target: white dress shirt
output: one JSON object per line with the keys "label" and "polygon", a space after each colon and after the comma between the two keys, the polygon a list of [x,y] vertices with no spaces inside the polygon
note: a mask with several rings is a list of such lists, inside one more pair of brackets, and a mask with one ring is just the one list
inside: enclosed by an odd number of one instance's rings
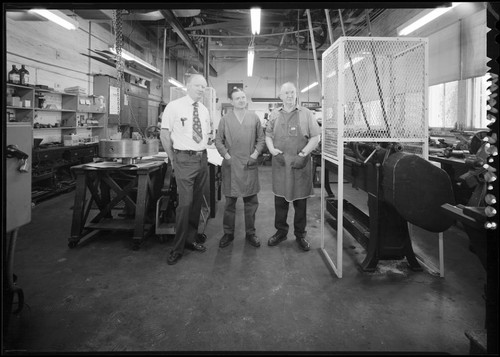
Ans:
{"label": "white dress shirt", "polygon": [[210,127],[210,119],[208,109],[199,100],[198,105],[198,111],[202,129],[203,138],[201,142],[196,143],[193,138],[193,116],[194,102],[192,98],[187,95],[183,97],[170,102],[166,107],[162,115],[161,128],[164,129],[168,129],[171,133],[171,137],[173,144],[173,148],[179,150],[191,150],[198,151],[206,149]]}

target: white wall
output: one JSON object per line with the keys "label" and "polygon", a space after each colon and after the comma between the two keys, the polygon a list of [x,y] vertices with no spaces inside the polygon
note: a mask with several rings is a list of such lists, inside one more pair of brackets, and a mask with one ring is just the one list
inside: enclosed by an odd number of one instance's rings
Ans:
{"label": "white wall", "polygon": [[[209,86],[215,88],[218,98],[221,103],[228,103],[227,92],[227,83],[243,83],[248,98],[278,98],[281,84],[289,81],[297,83],[297,60],[261,60],[257,58],[255,59],[252,78],[247,76],[247,64],[246,60],[235,61],[215,62],[214,67],[218,73],[218,77],[209,77]],[[300,93],[300,90],[316,80],[314,63],[311,59],[310,61],[301,61],[298,70],[298,92],[299,102],[306,101],[312,101],[321,102],[321,97],[320,86],[313,88],[306,93]],[[261,108],[256,102],[251,105],[262,110],[267,110],[267,102]],[[321,73],[321,61],[318,61],[318,65]]]}
{"label": "white wall", "polygon": [[[78,18],[79,28],[74,31],[67,30],[49,21],[16,21],[6,15],[6,60],[5,73],[11,70],[14,63],[19,69],[23,63],[30,72],[30,79],[32,84],[45,85],[57,91],[63,91],[68,87],[80,86],[85,89],[87,94],[93,94],[93,74],[100,74],[109,75],[115,77],[117,72],[115,68],[88,57],[83,54],[89,54],[100,57],[94,53],[90,53],[89,49],[94,50],[106,50],[109,45],[114,43],[114,36],[97,24]],[[149,107],[152,108],[149,120],[156,124],[157,117],[155,113],[161,99],[161,79],[153,79],[150,86]],[[46,138],[50,141],[57,141],[60,129],[38,131],[36,137]],[[109,130],[108,135],[113,134],[113,130]],[[150,57],[151,53],[147,53],[146,58]]]}

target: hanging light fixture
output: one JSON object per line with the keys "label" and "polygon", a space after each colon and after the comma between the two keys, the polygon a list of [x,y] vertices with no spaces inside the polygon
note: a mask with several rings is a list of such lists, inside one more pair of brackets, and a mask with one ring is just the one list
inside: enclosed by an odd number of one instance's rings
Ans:
{"label": "hanging light fixture", "polygon": [[[121,57],[125,60],[129,61],[133,61],[159,74],[161,73],[160,70],[155,67],[147,62],[143,60],[131,53],[123,49],[121,51]],[[117,54],[116,50],[114,46],[109,46],[109,51],[116,55]]]}
{"label": "hanging light fixture", "polygon": [[260,32],[261,10],[260,8],[259,8],[251,8],[250,13],[251,11],[251,23],[252,33],[253,35],[261,33]]}
{"label": "hanging light fixture", "polygon": [[318,82],[315,82],[313,83],[301,90],[301,93],[304,93],[316,86],[318,85]]}
{"label": "hanging light fixture", "polygon": [[438,8],[433,10],[415,21],[413,21],[400,30],[398,30],[398,35],[403,36],[407,35],[415,31],[440,16],[444,14],[455,7],[462,3],[454,3],[448,7]]}
{"label": "hanging light fixture", "polygon": [[253,72],[254,57],[255,55],[254,47],[252,44],[248,49],[247,69],[247,76],[250,77],[252,76]]}
{"label": "hanging light fixture", "polygon": [[71,18],[62,12],[58,10],[34,9],[28,11],[34,13],[35,13],[69,30],[74,30],[78,29],[78,22],[74,19]]}
{"label": "hanging light fixture", "polygon": [[182,83],[171,77],[168,80],[168,82],[176,86],[185,90],[186,90],[186,88]]}

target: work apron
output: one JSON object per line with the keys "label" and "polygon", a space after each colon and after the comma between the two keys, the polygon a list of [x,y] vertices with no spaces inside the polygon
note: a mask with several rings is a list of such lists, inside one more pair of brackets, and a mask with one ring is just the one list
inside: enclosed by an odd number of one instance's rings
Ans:
{"label": "work apron", "polygon": [[226,145],[231,156],[230,160],[223,159],[221,170],[222,174],[222,195],[232,197],[245,197],[257,194],[260,190],[258,171],[258,160],[249,157],[249,153],[253,152],[256,139],[255,125],[251,117],[241,123],[240,124],[233,113],[231,118],[225,121],[225,131],[228,136]]}
{"label": "work apron", "polygon": [[[282,112],[276,120],[274,128],[274,138],[273,143],[275,148],[280,150],[284,153],[272,157],[272,181],[273,193],[277,196],[283,197],[290,202],[299,199],[311,197],[314,193],[312,181],[312,176],[311,159],[310,154],[303,158],[297,155],[307,144],[308,140],[302,132],[299,121],[299,115],[298,111],[294,111],[288,122]],[[302,166],[304,161],[306,162],[305,166],[301,168],[293,168],[292,165],[298,164]]]}

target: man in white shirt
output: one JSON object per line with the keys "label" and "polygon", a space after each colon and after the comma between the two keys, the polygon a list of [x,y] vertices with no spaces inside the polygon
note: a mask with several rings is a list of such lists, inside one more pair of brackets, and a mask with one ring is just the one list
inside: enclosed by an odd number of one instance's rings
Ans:
{"label": "man in white shirt", "polygon": [[192,74],[187,81],[187,95],[169,103],[164,110],[162,117],[160,137],[162,145],[166,152],[173,167],[176,181],[179,200],[176,210],[176,232],[173,247],[167,260],[168,265],[175,264],[182,257],[185,247],[195,251],[204,252],[206,247],[197,242],[199,222],[204,188],[208,177],[207,168],[207,146],[210,129],[210,119],[208,110],[200,101],[204,94],[207,83],[204,77],[199,74]]}

